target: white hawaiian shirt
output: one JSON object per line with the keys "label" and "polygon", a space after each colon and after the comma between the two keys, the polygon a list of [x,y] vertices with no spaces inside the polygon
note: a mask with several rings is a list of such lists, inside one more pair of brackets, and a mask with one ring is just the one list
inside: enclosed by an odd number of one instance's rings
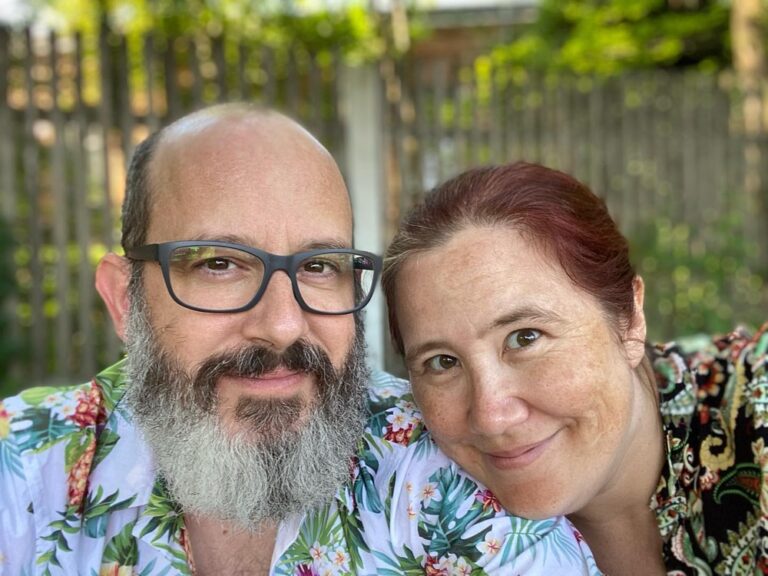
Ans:
{"label": "white hawaiian shirt", "polygon": [[[508,515],[491,492],[461,470],[438,449],[424,428],[406,382],[379,372],[370,379],[370,419],[360,445],[351,480],[341,488],[332,504],[281,524],[270,570],[274,576],[386,575],[600,575],[592,555],[576,529],[564,517],[533,521]],[[126,389],[122,361],[84,385],[68,388],[31,388],[0,403],[0,576],[50,575],[85,576],[117,575],[147,576],[189,574],[183,516],[155,472],[152,456],[119,400]]]}

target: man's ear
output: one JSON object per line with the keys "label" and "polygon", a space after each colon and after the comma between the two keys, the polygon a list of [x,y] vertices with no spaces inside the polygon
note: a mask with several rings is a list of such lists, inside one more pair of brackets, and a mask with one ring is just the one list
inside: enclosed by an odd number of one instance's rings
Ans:
{"label": "man's ear", "polygon": [[646,323],[643,307],[644,301],[644,282],[640,276],[636,275],[633,282],[634,309],[630,323],[625,333],[624,344],[628,358],[632,366],[636,367],[645,355]]}
{"label": "man's ear", "polygon": [[95,286],[106,306],[112,320],[114,329],[120,339],[125,341],[125,328],[129,310],[128,286],[131,272],[129,260],[113,253],[109,253],[102,258],[97,267],[95,277]]}

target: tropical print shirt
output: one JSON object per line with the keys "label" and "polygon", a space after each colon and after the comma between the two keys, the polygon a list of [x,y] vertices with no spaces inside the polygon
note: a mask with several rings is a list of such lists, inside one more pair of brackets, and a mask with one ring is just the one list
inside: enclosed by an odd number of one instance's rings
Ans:
{"label": "tropical print shirt", "polygon": [[[370,421],[360,445],[351,480],[341,488],[332,504],[281,524],[272,559],[271,574],[279,576],[362,575],[563,575],[600,574],[590,552],[577,531],[563,517],[533,522],[505,514],[493,494],[458,468],[439,451],[424,428],[405,382],[381,372],[373,376],[370,388]],[[92,382],[67,389],[33,388],[0,403],[0,576],[61,575],[73,576],[189,574],[183,516],[153,468],[152,458],[120,400],[126,388],[122,362],[100,373]]]}
{"label": "tropical print shirt", "polygon": [[655,510],[664,545],[664,556],[669,575],[743,575],[768,574],[768,322],[753,337],[740,330],[689,349],[676,343],[656,347],[653,352],[666,444],[667,458],[651,507]]}

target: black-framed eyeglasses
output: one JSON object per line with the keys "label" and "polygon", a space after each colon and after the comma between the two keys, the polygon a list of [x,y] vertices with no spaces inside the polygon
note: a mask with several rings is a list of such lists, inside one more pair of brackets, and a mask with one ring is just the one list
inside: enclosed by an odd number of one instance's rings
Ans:
{"label": "black-framed eyeglasses", "polygon": [[302,309],[319,314],[336,315],[352,313],[361,309],[369,302],[381,269],[381,257],[371,253],[352,249],[329,248],[305,251],[285,256],[272,254],[246,245],[217,241],[174,241],[126,249],[126,256],[134,260],[159,262],[169,294],[178,304],[196,311],[219,313],[230,313],[246,311],[256,305],[265,291],[273,272],[283,270],[290,277],[294,296]]}

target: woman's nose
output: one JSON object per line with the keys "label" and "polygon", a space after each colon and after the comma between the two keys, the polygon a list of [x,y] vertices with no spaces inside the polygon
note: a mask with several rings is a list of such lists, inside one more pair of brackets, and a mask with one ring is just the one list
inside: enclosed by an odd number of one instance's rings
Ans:
{"label": "woman's nose", "polygon": [[519,383],[515,381],[515,377],[502,369],[494,369],[473,375],[469,412],[469,425],[472,432],[484,436],[493,436],[506,434],[512,428],[526,421],[530,414],[530,406],[521,393]]}

